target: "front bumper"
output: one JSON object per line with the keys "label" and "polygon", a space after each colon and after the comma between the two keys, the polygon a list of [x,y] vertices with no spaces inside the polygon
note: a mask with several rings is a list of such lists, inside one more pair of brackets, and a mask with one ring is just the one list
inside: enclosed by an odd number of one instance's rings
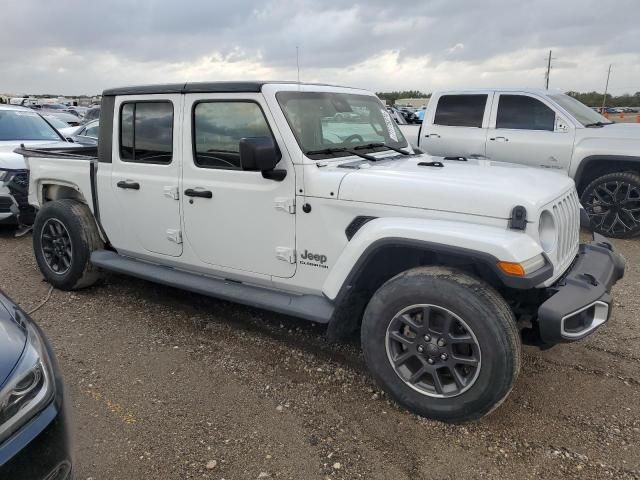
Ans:
{"label": "front bumper", "polygon": [[29,174],[27,170],[17,170],[13,171],[8,171],[4,179],[0,185],[0,223],[16,223],[24,225],[31,225],[35,218],[35,208],[28,203],[28,194]]}
{"label": "front bumper", "polygon": [[588,244],[581,244],[578,254],[573,264],[558,282],[548,289],[551,296],[538,308],[538,323],[541,340],[548,345],[579,340],[592,333],[609,319],[612,306],[611,287],[624,276],[625,260],[613,247],[606,238],[598,234],[594,234],[594,240]]}

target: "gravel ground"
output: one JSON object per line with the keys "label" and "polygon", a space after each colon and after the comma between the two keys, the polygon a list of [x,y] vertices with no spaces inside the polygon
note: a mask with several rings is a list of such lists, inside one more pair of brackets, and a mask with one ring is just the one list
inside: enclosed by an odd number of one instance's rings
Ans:
{"label": "gravel ground", "polygon": [[[368,377],[358,345],[333,345],[324,340],[322,328],[282,316],[210,299],[121,276],[109,276],[104,284],[76,293],[54,291],[50,301],[33,315],[52,341],[65,376],[68,399],[73,412],[76,479],[296,479],[541,478],[640,478],[640,298],[637,294],[640,284],[640,241],[614,241],[628,260],[627,275],[615,288],[616,310],[610,322],[585,341],[544,351],[525,347],[522,371],[512,394],[496,412],[479,422],[462,426],[449,426],[414,416],[385,399]],[[0,287],[27,310],[45,298],[48,289],[36,267],[29,237],[17,239],[7,230],[0,232]]]}

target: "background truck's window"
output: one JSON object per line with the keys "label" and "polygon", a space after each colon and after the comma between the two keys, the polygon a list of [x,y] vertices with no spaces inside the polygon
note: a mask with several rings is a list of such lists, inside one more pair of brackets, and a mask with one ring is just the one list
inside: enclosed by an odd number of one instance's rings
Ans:
{"label": "background truck's window", "polygon": [[448,126],[476,127],[481,128],[488,95],[484,94],[470,94],[468,95],[444,95],[439,98],[434,119],[434,124]]}
{"label": "background truck's window", "polygon": [[553,131],[555,126],[555,112],[537,99],[523,95],[505,95],[501,94],[499,99],[496,122],[496,128],[534,130],[544,130]]}
{"label": "background truck's window", "polygon": [[123,161],[158,164],[168,164],[172,161],[173,138],[173,106],[171,102],[163,101],[161,102],[131,102],[123,104],[121,108],[120,127],[120,156]]}
{"label": "background truck's window", "polygon": [[15,140],[28,140],[61,141],[62,139],[55,129],[50,126],[38,113],[26,109],[24,110],[0,110],[0,141]]}
{"label": "background truck's window", "polygon": [[[276,97],[294,134],[299,145],[305,154],[315,159],[328,158],[351,155],[347,152],[340,152],[339,149],[351,149],[355,147],[362,152],[380,147],[369,146],[385,144],[398,148],[407,147],[407,142],[389,113],[376,96],[343,93],[286,91],[277,93]],[[331,148],[332,152],[326,150]]]}
{"label": "background truck's window", "polygon": [[248,101],[198,102],[193,110],[194,138],[194,161],[197,166],[205,168],[240,169],[241,165],[239,151],[239,143],[242,138],[273,136],[271,132],[260,106],[256,103]]}

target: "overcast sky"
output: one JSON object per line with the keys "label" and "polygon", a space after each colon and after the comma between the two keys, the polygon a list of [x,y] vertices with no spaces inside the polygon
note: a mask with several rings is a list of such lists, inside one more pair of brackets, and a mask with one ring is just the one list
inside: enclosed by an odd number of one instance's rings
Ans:
{"label": "overcast sky", "polygon": [[298,44],[301,81],[318,81],[362,87],[377,91],[417,89],[427,92],[441,88],[485,86],[518,86],[543,87],[547,52],[553,48],[552,88],[583,91],[603,90],[608,64],[613,63],[610,91],[615,94],[640,91],[640,0],[415,0],[411,2],[404,0],[303,0],[281,1],[255,0],[182,0],[178,1],[130,0],[3,0],[0,10],[0,93],[31,93],[96,94],[105,88],[132,84],[214,80],[296,79],[296,48]]}

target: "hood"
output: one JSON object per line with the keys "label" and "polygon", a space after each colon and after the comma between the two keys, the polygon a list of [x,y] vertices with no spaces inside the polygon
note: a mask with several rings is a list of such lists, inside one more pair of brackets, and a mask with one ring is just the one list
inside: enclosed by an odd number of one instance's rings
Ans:
{"label": "hood", "polygon": [[45,145],[54,147],[59,146],[68,147],[70,144],[66,142],[34,141],[14,140],[16,141],[0,141],[0,169],[26,169],[27,167],[24,159],[22,155],[14,153],[14,150],[23,144],[26,146],[34,146]]}
{"label": "hood", "polygon": [[585,128],[586,131],[583,137],[604,138],[609,138],[632,139],[640,141],[640,123],[616,123],[596,128]]}
{"label": "hood", "polygon": [[16,365],[21,356],[25,346],[27,337],[23,328],[16,323],[8,307],[9,303],[2,303],[6,298],[0,292],[0,387],[2,386]]}
{"label": "hood", "polygon": [[[407,157],[395,157],[375,163],[361,162],[359,168],[349,170],[340,185],[339,198],[343,200],[392,205],[492,217],[504,219],[510,218],[512,209],[518,205],[524,206],[530,215],[537,212],[544,206],[574,188],[574,181],[564,174],[484,159],[470,159],[466,161],[452,161],[425,155]],[[422,166],[419,163],[437,161],[443,162],[444,167]],[[343,166],[332,168],[344,170]]]}

